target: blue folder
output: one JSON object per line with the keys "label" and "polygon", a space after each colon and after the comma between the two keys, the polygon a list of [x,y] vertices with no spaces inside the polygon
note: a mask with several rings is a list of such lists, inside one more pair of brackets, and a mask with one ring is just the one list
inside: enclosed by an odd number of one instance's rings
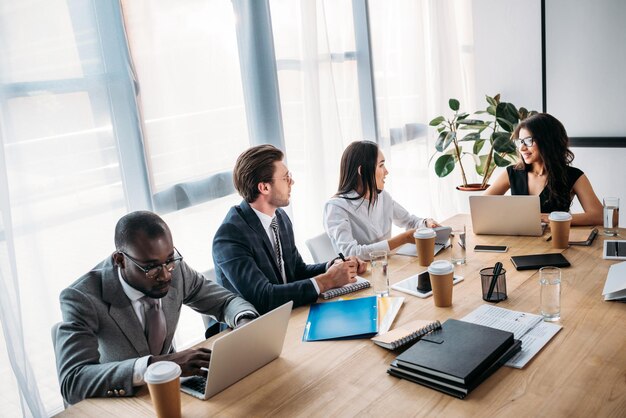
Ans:
{"label": "blue folder", "polygon": [[368,338],[376,334],[378,330],[377,315],[377,300],[376,296],[321,303],[316,303],[311,305],[303,336],[303,341],[314,341],[334,339]]}

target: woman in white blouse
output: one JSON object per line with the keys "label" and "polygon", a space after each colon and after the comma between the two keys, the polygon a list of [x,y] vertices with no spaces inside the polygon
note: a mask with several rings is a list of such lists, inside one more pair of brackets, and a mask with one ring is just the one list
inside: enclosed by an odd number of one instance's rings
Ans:
{"label": "woman in white blouse", "polygon": [[[380,250],[390,251],[406,243],[414,243],[413,234],[416,228],[440,226],[435,220],[422,218],[412,215],[394,200],[384,189],[385,178],[388,173],[383,153],[379,149],[376,143],[368,141],[357,141],[350,144],[342,154],[338,192],[326,203],[324,211],[324,227],[333,244],[335,251],[340,252],[347,256],[353,255],[363,259],[369,259],[369,252]],[[392,223],[407,230],[395,236],[391,237]]]}

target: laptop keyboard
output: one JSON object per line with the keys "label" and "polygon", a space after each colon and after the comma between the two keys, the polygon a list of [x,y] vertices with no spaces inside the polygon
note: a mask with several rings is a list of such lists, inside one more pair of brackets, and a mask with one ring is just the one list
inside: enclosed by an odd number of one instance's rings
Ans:
{"label": "laptop keyboard", "polygon": [[200,376],[194,376],[189,378],[182,382],[181,381],[181,386],[184,386],[194,391],[204,394],[205,392],[207,380],[206,377]]}

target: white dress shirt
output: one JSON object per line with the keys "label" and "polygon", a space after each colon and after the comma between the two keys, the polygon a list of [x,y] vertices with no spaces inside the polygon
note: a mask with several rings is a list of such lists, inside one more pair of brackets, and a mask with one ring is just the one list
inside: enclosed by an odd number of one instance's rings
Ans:
{"label": "white dress shirt", "polygon": [[[390,250],[388,240],[391,236],[392,224],[406,229],[426,227],[426,219],[412,215],[394,200],[386,191],[382,191],[378,196],[376,203],[368,207],[369,201],[363,198],[352,200],[341,197],[333,197],[326,204],[324,210],[324,227],[336,251],[348,256],[354,255],[365,260],[370,260],[369,253],[373,251]],[[359,196],[355,191],[344,196],[351,197]]]}
{"label": "white dress shirt", "polygon": [[[131,302],[132,307],[145,332],[144,309],[141,300],[145,295],[144,293],[130,286],[122,277],[120,268],[118,266],[118,277],[124,292]],[[150,355],[148,355],[137,359],[134,364],[133,373],[133,386],[139,386],[144,384],[144,375],[147,369]],[[157,299],[160,306],[161,304],[161,299]]]}
{"label": "white dress shirt", "polygon": [[[270,216],[264,213],[259,211],[251,206],[251,207],[258,217],[270,241],[272,248],[276,247],[275,237],[271,227],[271,223],[275,216]],[[285,271],[282,242],[280,248],[281,254],[281,272],[283,283],[287,285],[286,273]],[[313,284],[317,294],[320,294],[320,290],[318,285],[314,278],[310,279]]]}

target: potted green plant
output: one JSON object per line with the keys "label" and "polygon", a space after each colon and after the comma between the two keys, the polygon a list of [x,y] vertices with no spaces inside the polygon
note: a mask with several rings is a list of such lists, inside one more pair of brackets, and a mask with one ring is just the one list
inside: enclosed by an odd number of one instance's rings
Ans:
{"label": "potted green plant", "polygon": [[[435,163],[435,172],[440,177],[444,177],[450,174],[458,164],[461,171],[462,184],[456,188],[463,190],[483,190],[487,188],[489,180],[496,167],[505,167],[517,161],[516,147],[510,138],[513,131],[520,121],[537,112],[528,110],[524,107],[516,108],[512,103],[500,102],[500,93],[492,97],[486,96],[487,106],[485,110],[474,112],[471,119],[469,113],[459,111],[461,105],[457,99],[451,98],[448,103],[450,108],[454,113],[452,117],[448,119],[443,116],[439,116],[430,121],[430,126],[436,127],[439,135],[435,145],[436,150],[431,159],[440,154]],[[480,183],[468,183],[466,172],[462,159],[463,155],[470,155],[474,162],[476,173],[483,178]],[[489,115],[485,119],[480,115]]]}

